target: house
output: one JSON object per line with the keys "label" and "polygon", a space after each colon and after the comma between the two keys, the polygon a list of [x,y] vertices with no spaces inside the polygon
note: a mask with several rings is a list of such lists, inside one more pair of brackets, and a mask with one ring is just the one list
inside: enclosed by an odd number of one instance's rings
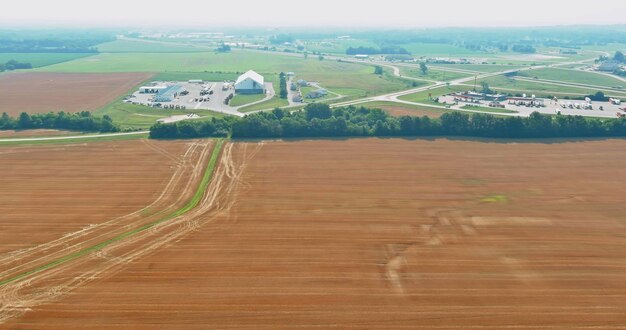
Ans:
{"label": "house", "polygon": [[309,83],[306,81],[302,79],[301,79],[297,81],[297,84],[301,87],[305,87],[309,86]]}
{"label": "house", "polygon": [[328,95],[328,93],[326,90],[322,89],[317,89],[319,90],[312,91],[308,93],[306,97],[310,99],[314,99],[323,97],[324,96]]}
{"label": "house", "polygon": [[265,94],[265,86],[264,77],[254,71],[250,70],[242,75],[238,78],[234,85],[236,93],[239,94]]}
{"label": "house", "polygon": [[621,67],[621,63],[619,61],[611,60],[607,60],[609,61],[604,61],[598,68],[599,71],[607,72],[611,72],[615,71]]}

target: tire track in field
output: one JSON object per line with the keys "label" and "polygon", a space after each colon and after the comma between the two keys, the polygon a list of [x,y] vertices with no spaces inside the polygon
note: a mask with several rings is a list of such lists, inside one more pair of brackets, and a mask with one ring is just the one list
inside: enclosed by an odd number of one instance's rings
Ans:
{"label": "tire track in field", "polygon": [[[150,205],[134,212],[99,224],[87,226],[80,230],[69,233],[56,240],[35,246],[31,248],[10,252],[0,258],[0,278],[6,278],[14,274],[26,271],[45,263],[86,247],[95,242],[103,241],[114,233],[124,231],[150,221],[175,207],[183,201],[184,194],[176,194],[181,184],[185,185],[181,191],[187,191],[200,175],[198,171],[194,170],[188,181],[184,182],[185,173],[191,168],[195,170],[194,152],[199,148],[204,148],[198,159],[201,162],[209,152],[209,143],[199,143],[195,142],[190,144],[184,156],[178,160],[175,170],[163,191]],[[150,215],[144,214],[151,209],[158,209],[159,211]],[[168,200],[170,196],[177,196],[173,201]]]}
{"label": "tire track in field", "polygon": [[240,186],[246,186],[242,180],[242,174],[251,158],[258,152],[260,146],[250,152],[247,144],[242,145],[244,157],[238,164],[233,160],[232,152],[234,144],[228,143],[225,147],[211,182],[197,207],[180,216],[157,225],[152,228],[117,242],[83,257],[6,285],[0,288],[0,325],[13,317],[17,317],[40,305],[57,299],[77,288],[98,279],[113,276],[131,262],[177,242],[185,236],[214,221],[220,216],[227,215],[236,202],[236,193]]}

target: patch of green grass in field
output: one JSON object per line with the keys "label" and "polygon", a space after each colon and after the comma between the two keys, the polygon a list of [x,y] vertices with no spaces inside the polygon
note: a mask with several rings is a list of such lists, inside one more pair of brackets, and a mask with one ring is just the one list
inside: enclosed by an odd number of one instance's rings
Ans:
{"label": "patch of green grass in field", "polygon": [[508,197],[505,195],[492,195],[481,198],[480,197],[480,202],[485,203],[507,203],[508,201]]}
{"label": "patch of green grass in field", "polygon": [[245,107],[239,109],[239,112],[245,113],[253,111],[263,110],[284,107],[288,105],[288,101],[286,99],[282,99],[277,96],[275,96],[275,97],[265,102]]}
{"label": "patch of green grass in field", "polygon": [[480,112],[491,113],[518,113],[518,111],[510,110],[501,108],[483,107],[477,106],[465,105],[460,108],[466,110],[471,110]]}
{"label": "patch of green grass in field", "polygon": [[231,100],[229,104],[229,105],[234,107],[248,104],[259,101],[265,98],[267,96],[264,94],[258,94],[248,95],[236,94]]}
{"label": "patch of green grass in field", "polygon": [[546,68],[542,69],[538,69],[518,72],[520,76],[549,80],[552,80],[571,83],[593,85],[609,87],[619,86],[620,85],[625,87],[626,83],[617,79],[604,75],[592,72],[588,72],[576,70],[555,68]]}
{"label": "patch of green grass in field", "polygon": [[419,68],[400,67],[402,75],[415,78],[422,79],[440,81],[449,81],[472,76],[471,74],[460,73],[440,70],[437,70],[433,68],[429,68],[426,74],[423,74]]}
{"label": "patch of green grass in field", "polygon": [[102,53],[164,53],[187,52],[203,52],[212,51],[207,47],[197,47],[193,45],[182,44],[141,40],[135,40],[119,39],[117,40],[97,45],[98,51]]}
{"label": "patch of green grass in field", "polygon": [[135,105],[123,102],[119,100],[95,112],[95,115],[100,116],[109,115],[115,123],[119,124],[124,129],[149,129],[158,119],[176,115],[181,115],[193,113],[197,114],[201,117],[212,117],[221,118],[225,115],[213,111],[197,109],[178,110],[172,109],[162,109],[139,105]]}
{"label": "patch of green grass in field", "polygon": [[[431,100],[443,95],[451,93],[458,92],[468,91],[473,88],[466,86],[461,86],[453,85],[451,86],[447,86],[439,87],[434,89],[406,95],[399,97],[400,100],[420,103],[424,103],[435,102]],[[430,93],[431,97],[428,97]]]}
{"label": "patch of green grass in field", "polygon": [[0,53],[0,63],[5,63],[10,60],[15,60],[19,62],[32,63],[33,68],[37,68],[46,66],[70,61],[82,58],[84,58],[97,55],[93,53]]}

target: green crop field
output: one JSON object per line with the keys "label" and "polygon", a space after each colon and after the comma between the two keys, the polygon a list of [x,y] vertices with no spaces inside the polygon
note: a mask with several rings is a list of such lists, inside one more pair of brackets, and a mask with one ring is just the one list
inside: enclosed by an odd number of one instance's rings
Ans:
{"label": "green crop field", "polygon": [[94,53],[0,53],[0,63],[5,63],[10,60],[15,60],[19,62],[31,63],[34,68],[42,67],[74,60],[76,59],[89,57],[95,55]]}
{"label": "green crop field", "polygon": [[598,73],[575,70],[552,68],[546,68],[544,69],[539,69],[519,72],[519,75],[534,78],[581,84],[595,85],[609,87],[620,86],[625,86],[626,82],[604,75]]}
{"label": "green crop field", "polygon": [[472,75],[470,74],[460,73],[447,71],[437,70],[434,68],[430,67],[426,74],[422,73],[419,68],[404,67],[400,67],[402,75],[415,78],[422,79],[440,81],[449,81],[462,78],[469,77]]}
{"label": "green crop field", "polygon": [[341,88],[348,88],[354,90],[353,95],[360,96],[374,95],[401,90],[406,87],[406,83],[381,78],[373,74],[373,68],[369,66],[328,60],[320,61],[315,58],[305,59],[301,57],[250,51],[235,51],[227,54],[202,53],[108,53],[51,66],[40,69],[42,71],[61,72],[154,72],[183,74],[187,73],[186,77],[191,77],[193,72],[203,73],[222,72],[230,73],[233,77],[248,70],[252,69],[264,75],[275,74],[282,72],[296,72],[299,78],[319,82],[330,89]]}
{"label": "green crop field", "polygon": [[235,73],[215,72],[174,72],[170,71],[157,74],[151,79],[158,81],[182,81],[195,80],[199,79],[205,81],[213,82],[228,81],[233,81],[238,78],[239,74]]}
{"label": "green crop field", "polygon": [[[398,98],[401,100],[420,103],[432,103],[435,102],[430,99],[432,98],[436,98],[443,95],[455,92],[459,92],[471,90],[471,87],[465,86],[459,86],[455,85],[453,86],[449,86],[439,87],[431,90],[405,95]],[[431,97],[428,97],[430,93]]]}
{"label": "green crop field", "polygon": [[464,70],[473,71],[479,73],[489,73],[498,72],[515,69],[523,67],[523,66],[508,65],[480,64],[432,64],[431,68],[435,69],[438,67]]}
{"label": "green crop field", "polygon": [[119,39],[114,41],[101,44],[97,46],[99,52],[104,53],[165,53],[188,52],[203,52],[212,51],[211,47],[182,44],[145,40],[139,40]]}

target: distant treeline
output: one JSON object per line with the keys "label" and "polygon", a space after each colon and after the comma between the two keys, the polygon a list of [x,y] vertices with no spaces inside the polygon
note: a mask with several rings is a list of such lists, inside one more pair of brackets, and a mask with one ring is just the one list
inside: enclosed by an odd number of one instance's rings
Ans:
{"label": "distant treeline", "polygon": [[0,63],[0,72],[6,71],[10,71],[20,69],[32,69],[32,64],[30,63],[25,63],[19,62],[15,60],[10,60],[5,63]]}
{"label": "distant treeline", "polygon": [[349,47],[346,51],[346,55],[354,55],[361,54],[366,55],[389,54],[396,54],[411,55],[406,49],[400,47],[390,46],[385,46],[380,48],[368,47]]}
{"label": "distant treeline", "polygon": [[47,29],[45,30],[26,30],[22,31],[12,30],[0,30],[0,53],[97,53],[96,45],[106,42],[115,40],[115,33],[106,31],[78,30],[61,30]]}
{"label": "distant treeline", "polygon": [[35,129],[57,129],[83,131],[106,132],[116,132],[120,131],[120,127],[113,123],[112,119],[106,115],[102,117],[94,117],[89,111],[85,111],[78,113],[69,113],[65,112],[38,114],[29,115],[28,113],[22,112],[18,118],[10,117],[5,111],[0,118],[0,130]]}
{"label": "distant treeline", "polygon": [[529,118],[513,117],[499,117],[487,114],[469,114],[458,112],[445,113],[438,119],[423,117],[392,117],[382,110],[351,106],[332,110],[327,104],[309,104],[304,110],[292,112],[276,109],[271,112],[263,112],[252,114],[240,119],[214,119],[209,122],[195,121],[185,121],[168,124],[157,124],[152,127],[150,136],[154,138],[188,138],[232,135],[231,138],[278,138],[311,137],[426,136],[460,136],[498,138],[543,138],[566,137],[607,137],[626,136],[626,119],[603,120],[578,116],[551,116],[534,113]]}

